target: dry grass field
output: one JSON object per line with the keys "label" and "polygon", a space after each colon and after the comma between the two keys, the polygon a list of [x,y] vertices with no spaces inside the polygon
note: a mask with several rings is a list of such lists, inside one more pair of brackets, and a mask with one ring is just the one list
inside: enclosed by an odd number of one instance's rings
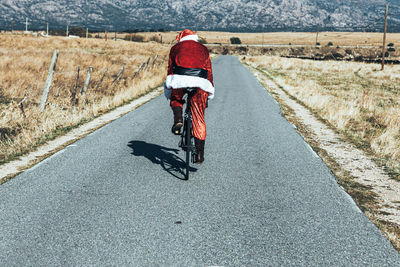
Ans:
{"label": "dry grass field", "polygon": [[[18,156],[82,123],[91,119],[144,93],[150,89],[162,84],[166,74],[166,62],[161,60],[167,55],[169,47],[155,42],[139,43],[120,41],[106,41],[99,39],[73,39],[62,37],[53,37],[49,38],[2,34],[0,40],[0,164],[13,159]],[[47,105],[43,113],[39,108],[39,104],[51,61],[52,55],[55,48],[60,50]],[[71,99],[77,73],[78,65],[81,69],[78,84],[78,92],[83,87],[89,67],[94,67],[86,98],[81,100],[77,103]],[[134,79],[132,79],[140,64],[150,59],[150,65]],[[125,70],[119,81],[114,81],[123,63],[126,63]],[[97,88],[102,76],[107,68],[109,68],[101,86]],[[158,61],[153,65],[153,58],[158,54]],[[25,97],[25,103],[19,105]]]}
{"label": "dry grass field", "polygon": [[388,167],[388,172],[400,180],[400,65],[386,66],[385,71],[380,71],[380,65],[352,62],[316,61],[263,56],[257,57],[246,57],[247,61],[256,64],[259,68],[267,70],[283,83],[291,86],[293,95],[322,118],[348,137],[354,143],[375,155],[382,165]]}
{"label": "dry grass field", "polygon": [[[295,45],[315,45],[317,41],[323,46],[327,45],[330,41],[335,46],[382,46],[383,33],[349,32],[319,32],[317,37],[317,32],[277,32],[255,33],[242,33],[220,32],[198,31],[197,34],[209,44],[230,44],[230,37],[239,37],[243,45],[252,45],[256,44],[261,45],[286,45],[290,44]],[[170,43],[175,41],[175,38],[178,32],[174,32],[143,32],[135,33],[134,35],[142,36],[144,41],[157,40],[162,40],[163,43]],[[387,44],[392,43],[396,46],[400,46],[400,33],[387,33]],[[130,35],[129,34],[123,33],[108,33],[108,38],[114,38],[116,35],[120,40]],[[104,33],[99,33],[100,38],[104,38]],[[93,33],[93,36],[98,35]]]}
{"label": "dry grass field", "polygon": [[[236,36],[240,38],[243,44],[267,44],[271,45],[275,44],[280,45],[278,44],[307,45],[315,45],[317,41],[323,46],[331,42],[335,45],[344,46],[360,46],[365,45],[382,46],[383,33],[345,32],[322,32],[318,33],[318,40],[317,37],[317,33],[313,32],[297,32],[251,33],[233,33],[211,32],[199,32],[198,34],[206,39],[208,43],[230,43],[230,38]],[[393,43],[396,45],[400,45],[400,34],[396,33],[389,33],[387,36],[387,43]]]}

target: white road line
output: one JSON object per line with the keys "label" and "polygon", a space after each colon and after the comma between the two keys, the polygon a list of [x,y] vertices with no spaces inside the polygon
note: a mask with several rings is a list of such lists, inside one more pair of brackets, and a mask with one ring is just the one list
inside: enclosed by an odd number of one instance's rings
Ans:
{"label": "white road line", "polygon": [[306,146],[311,152],[315,158],[321,158],[319,156],[312,148],[308,143],[304,141],[304,142]]}
{"label": "white road line", "polygon": [[65,149],[63,149],[59,151],[47,158],[37,164],[31,168],[26,171],[28,173],[32,172],[34,170],[45,163],[49,161],[54,157],[63,153],[67,150]]}
{"label": "white road line", "polygon": [[[24,156],[17,160],[4,164],[0,166],[0,181],[10,176],[12,176],[24,171],[40,159],[48,155],[62,147],[69,142],[75,141],[90,134],[94,130],[104,126],[109,123],[134,110],[139,106],[145,103],[161,94],[164,87],[160,87],[146,95],[134,100],[128,104],[117,108],[75,129],[70,132],[51,141],[41,147],[36,151],[34,151]],[[52,155],[54,156],[63,151],[62,150]],[[47,161],[45,159],[42,164]],[[32,170],[36,167],[28,169]],[[39,164],[34,166],[40,166]]]}
{"label": "white road line", "polygon": [[351,206],[353,209],[354,210],[358,212],[359,213],[363,213],[359,207],[357,205],[351,196],[346,192],[342,186],[339,187],[341,188],[343,193],[347,199],[351,202]]}

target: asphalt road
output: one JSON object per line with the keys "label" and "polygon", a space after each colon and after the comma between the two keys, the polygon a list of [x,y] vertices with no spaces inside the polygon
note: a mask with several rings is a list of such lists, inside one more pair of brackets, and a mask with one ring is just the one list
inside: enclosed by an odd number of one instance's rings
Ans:
{"label": "asphalt road", "polygon": [[215,74],[216,96],[208,108],[206,118],[208,130],[205,163],[194,172],[189,181],[181,180],[183,155],[178,148],[178,137],[171,135],[172,115],[167,100],[161,96],[72,145],[0,187],[0,266],[74,265],[157,266],[291,266],[400,266],[400,256],[372,223],[366,218],[337,184],[329,170],[303,140],[291,125],[281,116],[279,107],[270,95],[235,57],[225,56],[212,61]]}

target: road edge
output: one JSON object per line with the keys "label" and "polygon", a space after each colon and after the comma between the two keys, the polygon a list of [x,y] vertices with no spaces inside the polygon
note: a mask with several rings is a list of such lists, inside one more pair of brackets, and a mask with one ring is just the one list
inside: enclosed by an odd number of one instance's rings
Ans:
{"label": "road edge", "polygon": [[[245,65],[259,81],[262,85],[279,103],[283,110],[283,115],[288,121],[296,126],[297,131],[319,156],[325,163],[331,171],[340,187],[342,187],[343,191],[353,202],[380,230],[383,234],[392,244],[397,251],[400,252],[400,245],[399,241],[400,233],[398,203],[394,203],[391,199],[390,195],[386,191],[394,190],[385,184],[378,186],[376,184],[370,183],[368,179],[363,179],[363,176],[368,177],[373,176],[362,173],[354,173],[343,160],[343,158],[334,156],[328,147],[336,144],[342,144],[354,151],[357,150],[353,145],[345,141],[341,138],[339,133],[332,129],[317,117],[293,96],[284,89],[285,85],[282,85],[277,81],[266,71],[245,63]],[[326,142],[315,129],[311,129],[304,120],[293,108],[287,101],[291,101],[307,110],[314,119],[320,122],[328,131],[332,131],[332,135],[336,138],[335,142]],[[378,181],[389,181],[393,182],[379,166],[374,166],[373,161],[360,150],[360,155],[352,162],[366,160],[371,162],[370,168],[366,172],[372,171],[374,175],[382,177]],[[395,188],[400,188],[398,182]],[[263,81],[264,78],[270,81]],[[322,128],[317,131],[321,132]]]}
{"label": "road edge", "polygon": [[37,148],[37,149],[17,159],[0,166],[0,186],[15,177],[19,174],[31,168],[42,161],[63,149],[67,146],[90,134],[99,129],[119,118],[134,110],[158,96],[162,94],[163,90],[163,87],[157,87],[149,93],[134,100],[126,104],[116,108],[72,130],[64,135],[58,137]]}

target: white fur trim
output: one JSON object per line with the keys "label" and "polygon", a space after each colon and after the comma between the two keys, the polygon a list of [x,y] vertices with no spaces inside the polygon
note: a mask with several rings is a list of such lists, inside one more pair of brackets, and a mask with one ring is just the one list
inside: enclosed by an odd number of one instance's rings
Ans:
{"label": "white fur trim", "polygon": [[[203,90],[209,93],[208,99],[213,99],[214,97],[215,89],[214,87],[209,80],[203,78],[191,76],[184,75],[172,74],[173,75],[168,75],[166,79],[165,86],[163,87],[167,88],[167,90],[183,88],[188,87],[198,87]],[[163,91],[166,92],[166,90]]]}
{"label": "white fur trim", "polygon": [[194,34],[192,35],[188,35],[184,37],[181,38],[179,42],[190,40],[192,40],[198,42],[198,35]]}

